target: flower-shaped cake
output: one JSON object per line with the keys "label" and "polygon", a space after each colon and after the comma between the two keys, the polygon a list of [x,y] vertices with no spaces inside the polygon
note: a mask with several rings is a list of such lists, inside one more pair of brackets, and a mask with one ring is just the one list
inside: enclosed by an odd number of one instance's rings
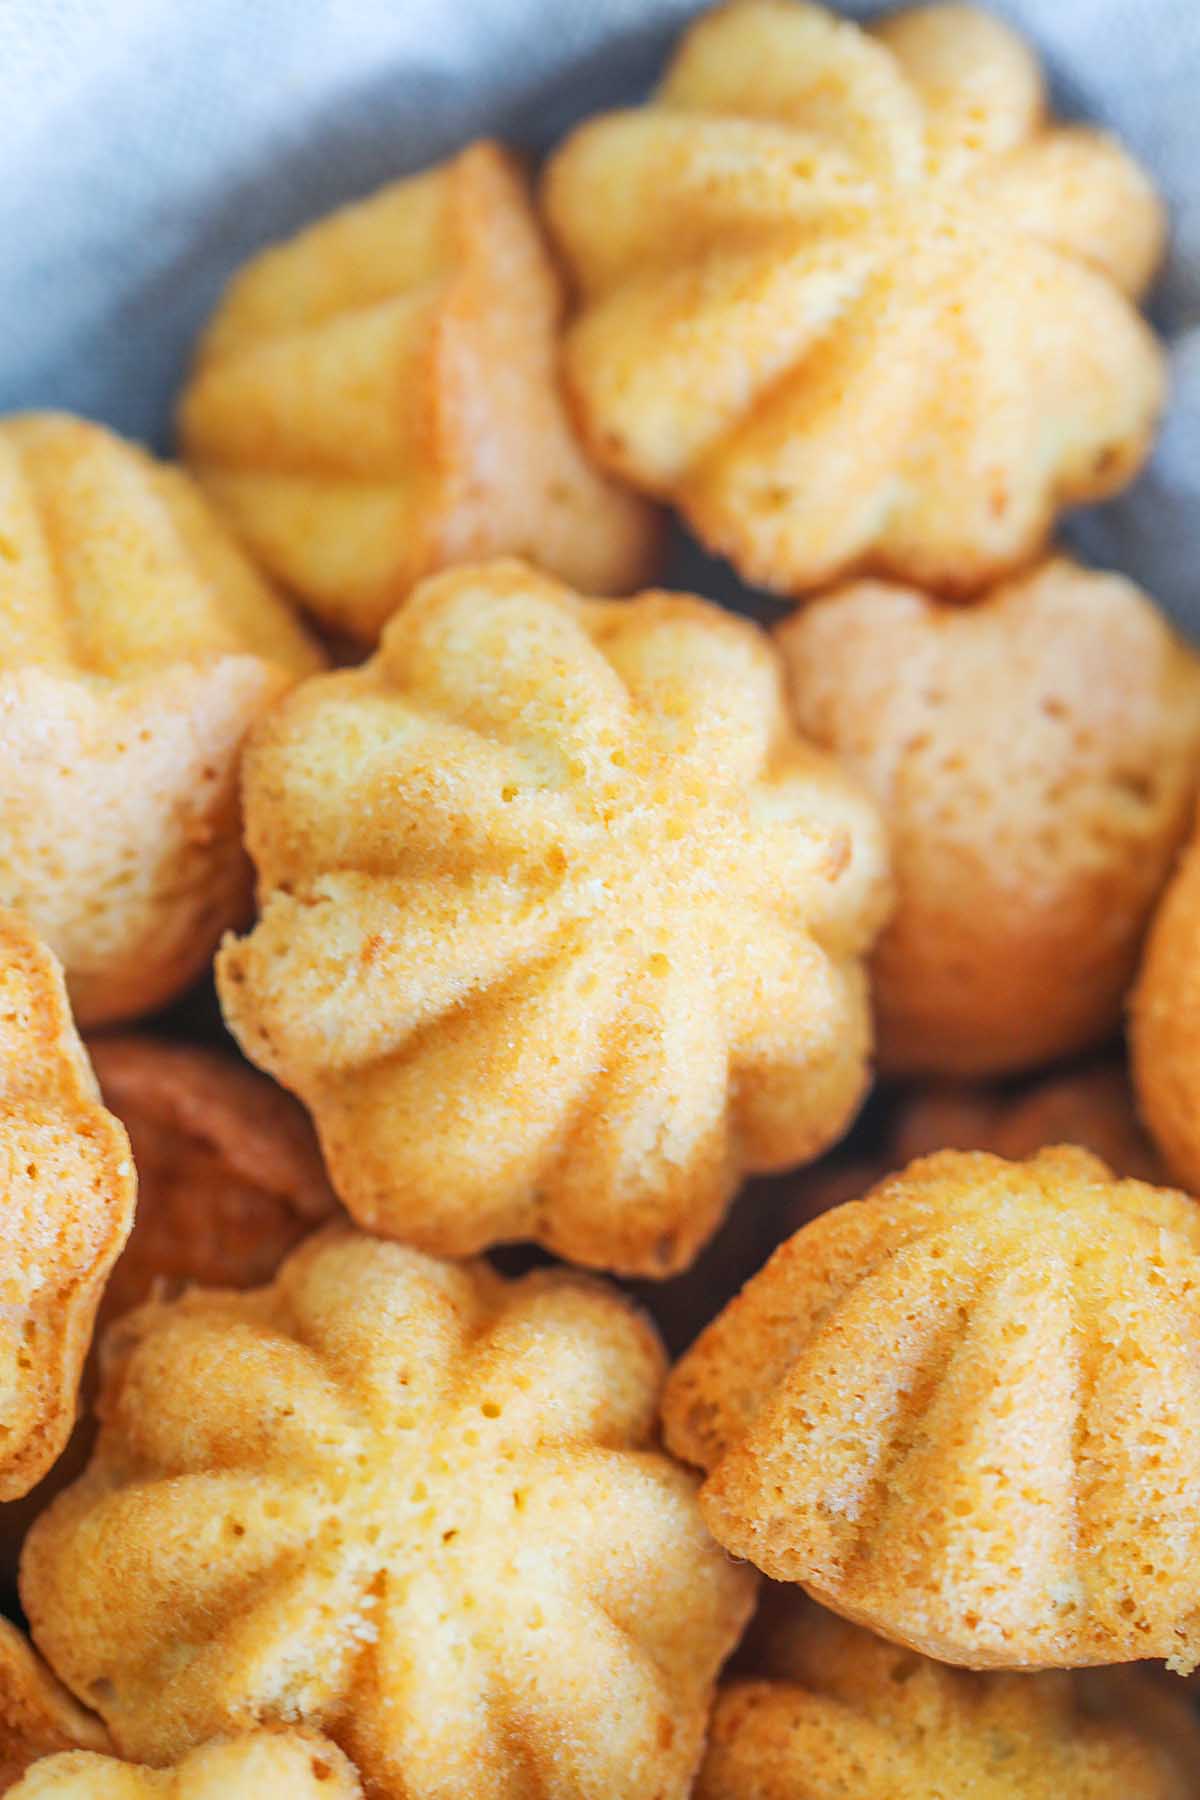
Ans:
{"label": "flower-shaped cake", "polygon": [[0,1618],[0,1794],[7,1794],[26,1768],[40,1758],[79,1748],[91,1751],[109,1750],[109,1738],[100,1721],[75,1703],[38,1656],[20,1631],[6,1620]]}
{"label": "flower-shaped cake", "polygon": [[362,1800],[362,1790],[352,1766],[337,1748],[315,1735],[292,1731],[261,1731],[194,1749],[172,1768],[154,1769],[83,1751],[61,1753],[36,1763],[8,1794],[8,1800]]}
{"label": "flower-shaped cake", "polygon": [[110,1333],[99,1445],[89,1470],[33,1527],[22,1559],[22,1596],[37,1639],[69,1686],[96,1705],[123,1754],[158,1764],[211,1736],[278,1722],[324,1730],[351,1758],[378,1800],[646,1800],[683,1800],[700,1755],[711,1685],[749,1610],[754,1579],[727,1559],[706,1534],[691,1477],[651,1446],[663,1357],[650,1329],[615,1291],[566,1271],[539,1272],[509,1284],[483,1264],[456,1265],[336,1227],[300,1246],[271,1287],[248,1295],[198,1292],[130,1315]]}
{"label": "flower-shaped cake", "polygon": [[371,642],[415,581],[448,564],[504,553],[524,554],[591,592],[624,592],[652,574],[660,534],[653,509],[595,473],[572,433],[557,380],[562,290],[516,161],[494,143],[480,142],[423,174],[390,185],[258,256],[237,275],[208,328],[179,415],[185,452],[200,481],[261,563],[332,625]]}
{"label": "flower-shaped cake", "polygon": [[133,1216],[136,1180],[128,1140],[120,1124],[101,1105],[96,1083],[71,1019],[60,967],[21,917],[0,911],[0,1502],[28,1492],[61,1452],[73,1425],[78,1385],[104,1283],[124,1243]]}
{"label": "flower-shaped cake", "polygon": [[290,682],[322,661],[285,607],[236,550],[188,477],[89,422],[49,413],[0,420],[0,903],[28,914],[64,963],[76,1017],[87,1026],[148,1012],[177,994],[207,966],[221,933],[247,910],[249,878],[239,832],[236,766],[249,725]]}
{"label": "flower-shaped cake", "polygon": [[710,1472],[700,1502],[717,1540],[780,1580],[797,1582],[841,1614],[938,1659],[978,1667],[1073,1667],[1159,1656],[1185,1671],[1200,1660],[1200,1206],[1182,1194],[1114,1178],[1087,1152],[1062,1147],[1017,1165],[983,1153],[942,1152],[812,1222],[781,1247],[675,1368],[664,1403],[668,1445]]}
{"label": "flower-shaped cake", "polygon": [[1049,125],[1037,61],[1008,27],[967,5],[928,6],[896,14],[868,32],[802,0],[734,0],[691,27],[650,105],[587,122],[552,159],[545,187],[546,210],[580,289],[582,309],[566,340],[566,374],[581,425],[598,459],[645,490],[671,498],[707,545],[729,555],[747,579],[795,594],[861,565],[964,593],[1033,554],[1060,507],[1115,493],[1142,464],[1164,396],[1163,356],[1134,304],[1156,268],[1163,240],[1162,210],[1145,177],[1113,141],[1094,130]]}
{"label": "flower-shaped cake", "polygon": [[739,1677],[720,1693],[695,1800],[828,1800],[835,1795],[861,1800],[913,1800],[967,1795],[976,1800],[1193,1800],[1200,1763],[1200,1728],[1182,1683],[1133,1669],[1023,1675],[958,1671],[885,1642],[806,1602],[793,1592],[773,1593]]}
{"label": "flower-shaped cake", "polygon": [[847,765],[871,792],[890,828],[898,905],[872,959],[880,1064],[895,1073],[979,1075],[1016,1072],[1104,1041],[1116,1031],[1149,918],[1187,829],[1200,768],[1200,660],[1140,590],[1122,578],[1055,557],[962,610],[912,590],[871,582],[853,584],[796,613],[779,631],[796,727]]}
{"label": "flower-shaped cake", "polygon": [[224,946],[217,971],[224,1014],[246,1051],[313,1110],[335,1189],[361,1224],[445,1255],[465,1255],[504,1239],[533,1238],[575,1262],[660,1276],[686,1264],[713,1229],[743,1170],[801,1162],[838,1137],[856,1107],[865,1081],[869,1026],[861,959],[887,904],[882,834],[872,807],[832,762],[787,731],[776,656],[760,630],[690,597],[649,593],[629,602],[585,602],[522,564],[499,563],[447,573],[422,585],[389,626],[378,655],[364,667],[304,683],[266,722],[247,753],[244,778],[247,841],[258,870],[262,918],[250,937]]}

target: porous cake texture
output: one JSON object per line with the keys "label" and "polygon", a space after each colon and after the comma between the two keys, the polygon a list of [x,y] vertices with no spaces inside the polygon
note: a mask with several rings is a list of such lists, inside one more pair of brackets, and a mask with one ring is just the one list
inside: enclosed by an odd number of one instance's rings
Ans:
{"label": "porous cake texture", "polygon": [[107,1733],[97,1717],[78,1705],[57,1681],[20,1630],[6,1620],[0,1619],[0,1793],[8,1795],[27,1767],[44,1757],[81,1748],[91,1751],[105,1751],[111,1748]]}
{"label": "porous cake texture", "polygon": [[61,1453],[74,1423],[78,1386],[104,1284],[129,1232],[134,1210],[135,1175],[128,1139],[119,1122],[103,1108],[92,1071],[71,1018],[60,965],[21,916],[0,912],[0,1501],[14,1500],[30,1490]]}
{"label": "porous cake texture", "polygon": [[58,1754],[36,1763],[9,1793],[8,1800],[362,1800],[362,1788],[348,1760],[333,1745],[311,1733],[261,1731],[202,1747],[184,1756],[174,1767],[156,1769],[127,1763],[105,1755],[81,1751]]}

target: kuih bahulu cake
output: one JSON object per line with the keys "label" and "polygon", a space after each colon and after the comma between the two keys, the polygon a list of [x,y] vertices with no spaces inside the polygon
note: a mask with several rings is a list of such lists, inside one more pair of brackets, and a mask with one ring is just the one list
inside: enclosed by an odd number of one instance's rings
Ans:
{"label": "kuih bahulu cake", "polygon": [[873,1636],[801,1598],[775,1590],[737,1674],[719,1693],[695,1800],[958,1800],[1193,1800],[1200,1761],[1200,1727],[1183,1686],[1138,1670],[981,1674],[952,1669]]}
{"label": "kuih bahulu cake", "polygon": [[62,1451],[74,1422],[77,1392],[106,1278],[123,1246],[134,1213],[135,1175],[128,1139],[120,1124],[101,1104],[96,1082],[71,1018],[60,967],[23,918],[0,910],[0,1501],[12,1501],[29,1491]]}
{"label": "kuih bahulu cake", "polygon": [[144,1015],[172,999],[207,968],[222,931],[243,918],[249,903],[249,872],[240,842],[236,770],[248,727],[291,682],[323,661],[281,601],[235,547],[187,476],[90,422],[54,413],[0,418],[0,904],[27,913],[65,966],[72,1005],[80,1025],[94,1026]]}
{"label": "kuih bahulu cake", "polygon": [[310,1107],[336,1191],[360,1224],[442,1254],[462,1256],[503,1240],[533,1239],[574,1262],[659,1277],[685,1266],[715,1228],[743,1173],[804,1162],[842,1134],[864,1091],[871,1034],[862,961],[890,902],[882,829],[872,806],[836,764],[787,729],[778,661],[762,631],[692,597],[651,592],[628,602],[587,602],[521,563],[452,571],[423,584],[389,625],[378,654],[362,668],[305,682],[270,715],[248,749],[243,780],[248,844],[258,870],[261,918],[251,935],[223,946],[216,971],[224,1016],[247,1053]]}
{"label": "kuih bahulu cake", "polygon": [[1003,22],[967,5],[931,5],[893,14],[867,30],[802,0],[734,0],[690,26],[649,104],[585,122],[551,158],[543,189],[547,213],[581,301],[565,342],[565,375],[586,440],[601,463],[647,492],[670,499],[707,546],[729,556],[747,581],[796,595],[863,567],[964,595],[1034,556],[1062,507],[1115,494],[1134,476],[1148,452],[1165,393],[1163,352],[1136,308],[1162,254],[1164,212],[1146,176],[1108,135],[1051,121],[1035,55]]}
{"label": "kuih bahulu cake", "polygon": [[1133,584],[1058,557],[1001,587],[967,610],[914,591],[865,581],[837,591],[788,621],[779,632],[796,728],[839,757],[867,785],[889,824],[897,890],[897,908],[875,952],[872,970],[881,1066],[894,1073],[980,1075],[1016,1072],[1101,1042],[1116,1030],[1150,915],[1186,831],[1200,766],[1200,660]]}
{"label": "kuih bahulu cake", "polygon": [[258,255],[235,277],[201,340],[195,371],[180,404],[180,431],[188,461],[218,507],[259,561],[329,624],[371,643],[414,582],[444,566],[499,554],[524,554],[589,592],[624,592],[653,574],[660,532],[652,508],[593,471],[572,432],[557,382],[561,281],[544,243],[517,160],[494,143],[480,142],[422,174],[395,182]]}
{"label": "kuih bahulu cake", "polygon": [[350,1763],[332,1744],[310,1733],[262,1731],[199,1747],[168,1768],[151,1768],[84,1751],[59,1753],[33,1765],[10,1792],[8,1800],[362,1800],[362,1788]]}
{"label": "kuih bahulu cake", "polygon": [[1184,1672],[1200,1661],[1200,1209],[1183,1194],[1118,1180],[1084,1151],[1058,1148],[1016,1165],[982,1153],[945,1152],[917,1162],[866,1197],[823,1214],[785,1243],[700,1338],[671,1375],[664,1410],[668,1446],[708,1472],[701,1505],[717,1540],[779,1580],[798,1583],[837,1612],[921,1653],[979,1668],[1054,1668],[1161,1657]]}
{"label": "kuih bahulu cake", "polygon": [[457,1265],[334,1227],[295,1251],[271,1287],[247,1294],[199,1292],[131,1314],[110,1333],[98,1448],[86,1474],[34,1525],[22,1557],[21,1593],[36,1640],[74,1691],[94,1703],[123,1755],[160,1766],[210,1737],[273,1723],[318,1727],[343,1747],[377,1800],[683,1800],[699,1762],[713,1679],[744,1625],[754,1592],[753,1572],[733,1565],[704,1530],[692,1477],[653,1446],[664,1358],[649,1325],[611,1288],[566,1271],[542,1271],[508,1283],[482,1263]]}

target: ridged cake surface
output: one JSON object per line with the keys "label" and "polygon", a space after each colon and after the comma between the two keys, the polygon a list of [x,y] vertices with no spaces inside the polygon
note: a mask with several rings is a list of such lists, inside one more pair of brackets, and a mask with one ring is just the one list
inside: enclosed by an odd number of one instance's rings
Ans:
{"label": "ridged cake surface", "polygon": [[755,1582],[710,1540],[697,1505],[694,1478],[653,1446],[663,1356],[651,1329],[615,1291],[574,1273],[542,1271],[508,1283],[482,1263],[457,1265],[334,1227],[295,1251],[271,1287],[247,1294],[199,1292],[130,1315],[110,1333],[98,1448],[87,1472],[33,1527],[22,1556],[22,1596],[37,1640],[68,1684],[98,1708],[122,1754],[159,1766],[206,1739],[266,1723],[319,1728],[340,1745],[381,1800],[684,1800],[699,1760],[713,1679],[744,1625]]}
{"label": "ridged cake surface", "polygon": [[995,1800],[1192,1800],[1200,1761],[1200,1727],[1182,1682],[1134,1668],[1025,1675],[958,1671],[875,1637],[796,1596],[774,1594],[738,1674],[719,1694],[696,1800]]}
{"label": "ridged cake surface", "polygon": [[1036,57],[1006,25],[969,5],[927,6],[896,14],[868,30],[802,0],[736,0],[705,15],[686,33],[649,105],[586,122],[551,159],[543,190],[548,216],[579,290],[580,310],[567,336],[565,368],[577,415],[597,459],[644,490],[671,499],[707,545],[730,557],[745,579],[791,595],[863,567],[964,594],[1031,557],[1061,507],[1116,493],[1142,465],[1164,397],[1164,356],[1134,304],[1157,266],[1165,234],[1162,208],[1145,175],[1109,136],[1050,121]]}
{"label": "ridged cake surface", "polygon": [[248,844],[258,870],[261,917],[253,933],[222,948],[217,975],[224,1015],[249,1056],[302,1098],[315,1116],[334,1187],[360,1224],[453,1257],[525,1237],[585,1265],[660,1276],[687,1265],[713,1230],[743,1173],[806,1161],[843,1132],[865,1089],[870,1033],[862,960],[890,901],[881,825],[858,786],[787,727],[778,659],[761,630],[693,597],[652,592],[628,602],[587,602],[525,565],[507,562],[448,572],[423,584],[389,626],[377,655],[362,668],[303,683],[264,723],[247,753],[244,781]]}
{"label": "ridged cake surface", "polygon": [[524,554],[590,592],[625,592],[653,573],[660,533],[653,509],[593,471],[572,431],[557,381],[562,284],[542,237],[517,160],[493,143],[480,142],[433,169],[390,185],[258,255],[235,277],[201,340],[195,371],[180,404],[180,431],[188,461],[218,507],[264,566],[330,624],[370,643],[414,582],[446,565],[501,554]]}
{"label": "ridged cake surface", "polygon": [[664,1405],[668,1445],[709,1472],[701,1503],[717,1540],[779,1580],[799,1583],[837,1612],[933,1657],[977,1667],[1072,1667],[1160,1657],[1184,1672],[1200,1661],[1200,1211],[1184,1194],[1116,1180],[1088,1153],[1060,1147],[1019,1165],[982,1153],[945,1152],[917,1162],[866,1197],[823,1214],[784,1244],[700,1338],[673,1373]]}

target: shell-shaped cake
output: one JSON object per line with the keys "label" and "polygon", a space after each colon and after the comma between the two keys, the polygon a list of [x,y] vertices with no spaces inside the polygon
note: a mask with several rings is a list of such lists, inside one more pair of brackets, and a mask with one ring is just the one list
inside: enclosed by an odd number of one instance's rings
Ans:
{"label": "shell-shaped cake", "polygon": [[213,1736],[276,1722],[317,1726],[342,1747],[378,1800],[646,1800],[684,1800],[700,1757],[713,1680],[744,1624],[755,1591],[752,1572],[734,1566],[707,1536],[691,1477],[652,1445],[664,1358],[651,1329],[615,1290],[566,1271],[541,1271],[508,1283],[484,1264],[447,1265],[408,1248],[333,1227],[299,1248],[270,1287],[251,1294],[193,1293],[132,1314],[109,1335],[99,1448],[84,1478],[58,1498],[29,1535],[22,1560],[22,1595],[36,1638],[64,1680],[97,1707],[122,1754],[160,1765]]}
{"label": "shell-shaped cake", "polygon": [[128,1139],[120,1124],[101,1104],[94,1077],[73,1024],[59,964],[20,916],[0,911],[0,1501],[17,1499],[31,1488],[63,1450],[74,1420],[77,1390],[104,1284],[125,1240],[134,1212],[135,1177]]}
{"label": "shell-shaped cake", "polygon": [[667,1388],[667,1444],[709,1472],[701,1504],[717,1540],[779,1580],[799,1583],[836,1611],[924,1654],[975,1667],[1075,1667],[1159,1656],[1184,1672],[1200,1661],[1200,1211],[1184,1194],[1116,1180],[1087,1152],[1057,1148],[1019,1165],[982,1153],[945,1152],[916,1163],[865,1198],[825,1213],[784,1244],[684,1357]]}
{"label": "shell-shaped cake", "polygon": [[1152,925],[1130,1009],[1130,1040],[1132,1069],[1140,1112],[1175,1178],[1191,1191],[1200,1193],[1200,833],[1197,829],[1168,886]]}
{"label": "shell-shaped cake", "polygon": [[129,1034],[93,1037],[87,1047],[104,1100],[128,1131],[138,1175],[138,1207],[133,1229],[106,1289],[99,1317],[104,1323],[146,1300],[194,1283],[208,1287],[251,1288],[269,1280],[296,1243],[337,1210],[309,1120],[291,1097],[231,1056],[206,1048]]}
{"label": "shell-shaped cake", "polygon": [[1103,1041],[1116,1030],[1149,918],[1188,827],[1200,764],[1200,660],[1144,595],[1125,579],[1055,557],[963,610],[909,589],[869,582],[852,584],[793,616],[779,631],[796,729],[839,757],[872,793],[890,827],[898,904],[871,963],[881,1066],[894,1073],[977,1075],[1017,1072]]}
{"label": "shell-shaped cake", "polygon": [[863,566],[964,594],[1033,555],[1060,508],[1114,494],[1132,478],[1146,455],[1164,396],[1163,353],[1135,306],[1160,260],[1164,212],[1145,175],[1109,136],[1048,120],[1043,80],[1033,53],[1002,22],[968,5],[919,6],[865,30],[803,0],[734,0],[691,26],[649,105],[585,122],[551,161],[544,188],[547,215],[576,281],[582,307],[566,338],[566,377],[583,431],[597,459],[644,490],[671,499],[706,544],[730,557],[746,579],[791,595]]}
{"label": "shell-shaped cake", "polygon": [[249,903],[249,875],[239,836],[236,765],[250,723],[299,675],[312,672],[323,660],[282,603],[245,561],[187,476],[90,422],[55,413],[0,419],[0,903],[27,913],[65,965],[73,1007],[81,1025],[96,1025],[149,1012],[177,994],[206,967],[223,930],[241,918]]}
{"label": "shell-shaped cake", "polygon": [[801,1162],[840,1136],[865,1084],[870,1025],[861,960],[889,901],[882,832],[871,805],[835,764],[787,729],[778,659],[761,630],[695,598],[652,592],[629,602],[585,602],[525,565],[507,562],[448,572],[423,584],[389,625],[378,654],[363,667],[306,682],[270,715],[248,749],[243,776],[248,845],[258,870],[261,919],[250,936],[222,947],[217,977],[225,1017],[247,1053],[313,1111],[334,1187],[360,1224],[443,1255],[467,1255],[501,1240],[535,1239],[573,1262],[660,1277],[686,1265],[713,1230],[744,1171]]}
{"label": "shell-shaped cake", "polygon": [[109,1738],[98,1718],[81,1708],[58,1682],[20,1631],[5,1619],[0,1619],[0,1794],[9,1795],[12,1785],[30,1765],[39,1759],[79,1748],[91,1751],[109,1750]]}
{"label": "shell-shaped cake", "polygon": [[869,1800],[968,1795],[977,1800],[1192,1800],[1200,1761],[1200,1728],[1183,1684],[1136,1669],[1020,1674],[959,1671],[892,1645],[806,1602],[794,1593],[775,1595],[738,1676],[719,1695],[695,1800],[829,1800],[834,1794]]}
{"label": "shell-shaped cake", "polygon": [[362,1800],[362,1788],[351,1765],[337,1748],[314,1733],[263,1730],[194,1749],[172,1767],[156,1769],[85,1751],[60,1753],[36,1763],[9,1793],[8,1800]]}
{"label": "shell-shaped cake", "polygon": [[392,184],[257,256],[234,278],[203,338],[178,421],[187,459],[211,497],[262,564],[332,626],[371,642],[415,581],[446,565],[502,554],[524,554],[590,592],[624,592],[651,575],[660,531],[652,508],[594,472],[572,432],[557,380],[562,290],[517,162],[495,143],[480,142],[424,173]]}

